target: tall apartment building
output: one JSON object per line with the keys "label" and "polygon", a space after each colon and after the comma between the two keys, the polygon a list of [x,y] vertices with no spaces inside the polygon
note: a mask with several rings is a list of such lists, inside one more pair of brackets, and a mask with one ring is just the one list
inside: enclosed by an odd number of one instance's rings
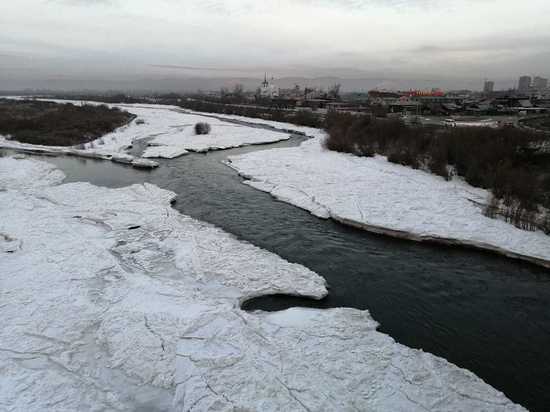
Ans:
{"label": "tall apartment building", "polygon": [[494,90],[494,84],[496,84],[492,81],[490,81],[486,80],[484,84],[484,88],[483,89],[484,93],[492,93]]}
{"label": "tall apartment building", "polygon": [[529,76],[523,76],[519,78],[518,87],[518,92],[521,93],[527,93],[530,91],[531,83],[531,77]]}

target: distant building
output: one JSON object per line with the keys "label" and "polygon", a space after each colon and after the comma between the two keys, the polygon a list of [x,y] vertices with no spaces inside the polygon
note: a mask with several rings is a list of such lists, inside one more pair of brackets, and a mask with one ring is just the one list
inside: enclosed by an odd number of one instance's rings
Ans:
{"label": "distant building", "polygon": [[529,76],[523,76],[519,78],[518,87],[518,92],[526,94],[529,93],[531,85],[531,77]]}
{"label": "distant building", "polygon": [[368,92],[368,100],[371,105],[376,105],[387,106],[397,101],[403,95],[392,91],[378,90],[372,90]]}
{"label": "distant building", "polygon": [[286,89],[279,88],[279,97],[283,98],[299,100],[304,98],[304,92],[300,87],[299,85],[295,85],[294,88],[290,88]]}
{"label": "distant building", "polygon": [[446,95],[445,94],[442,90],[437,88],[434,88],[430,90],[410,90],[402,93],[404,95],[411,98],[420,97],[443,97]]}
{"label": "distant building", "polygon": [[495,85],[494,81],[488,81],[486,80],[484,84],[483,92],[487,94],[492,93],[493,93],[494,89],[494,85]]}
{"label": "distant building", "polygon": [[546,78],[538,77],[538,76],[534,78],[533,83],[533,87],[535,90],[540,92],[546,90],[548,87],[548,79]]}
{"label": "distant building", "polygon": [[264,81],[261,84],[260,91],[260,95],[262,98],[266,98],[270,99],[275,98],[279,96],[279,91],[277,87],[269,82],[267,79],[267,72],[264,77]]}

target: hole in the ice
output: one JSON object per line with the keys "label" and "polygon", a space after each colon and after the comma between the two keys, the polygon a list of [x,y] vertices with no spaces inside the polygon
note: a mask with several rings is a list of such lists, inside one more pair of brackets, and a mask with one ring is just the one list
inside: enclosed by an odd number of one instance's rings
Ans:
{"label": "hole in the ice", "polygon": [[250,311],[261,310],[271,312],[285,310],[294,307],[318,308],[323,309],[333,307],[328,296],[322,299],[317,299],[303,296],[299,296],[280,294],[274,294],[270,295],[266,295],[252,298],[244,301],[241,305],[241,310]]}

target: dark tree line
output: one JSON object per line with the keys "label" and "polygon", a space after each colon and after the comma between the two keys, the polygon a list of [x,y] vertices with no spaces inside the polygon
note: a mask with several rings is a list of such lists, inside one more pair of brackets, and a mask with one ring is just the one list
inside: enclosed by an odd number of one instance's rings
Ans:
{"label": "dark tree line", "polygon": [[93,105],[76,106],[72,104],[61,104],[50,102],[32,101],[0,100],[0,134],[9,135],[15,140],[26,143],[45,145],[71,146],[92,141],[126,124],[135,117],[129,113],[116,108],[110,108],[104,105],[97,106]]}
{"label": "dark tree line", "polygon": [[536,149],[547,136],[511,127],[498,129],[486,128],[442,128],[410,127],[396,119],[377,119],[366,116],[356,116],[331,112],[327,117],[325,126],[329,136],[324,144],[328,149],[363,156],[371,156],[376,153],[386,155],[389,161],[415,168],[424,168],[448,180],[455,174],[461,176],[471,185],[491,190],[495,198],[487,210],[487,215],[494,216],[499,215],[519,227],[531,230],[539,227],[550,234],[550,216],[540,217],[539,205],[550,209],[550,154]]}
{"label": "dark tree line", "polygon": [[191,99],[186,99],[177,103],[181,107],[194,111],[224,114],[236,115],[255,118],[259,118],[276,121],[293,123],[297,125],[313,127],[322,127],[322,119],[317,115],[310,111],[302,110],[295,111],[283,110],[276,108],[249,106],[239,106],[201,100]]}

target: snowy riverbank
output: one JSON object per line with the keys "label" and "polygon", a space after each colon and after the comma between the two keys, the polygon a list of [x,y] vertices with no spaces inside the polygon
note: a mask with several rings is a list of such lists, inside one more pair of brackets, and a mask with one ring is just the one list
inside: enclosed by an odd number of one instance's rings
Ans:
{"label": "snowy riverbank", "polygon": [[26,159],[0,158],[0,283],[2,328],[0,332],[0,408],[14,411],[73,410],[308,410],[324,411],[341,410],[476,410],[499,411],[523,410],[469,372],[432,355],[397,344],[390,337],[376,331],[377,324],[366,311],[351,309],[292,309],[275,313],[246,313],[238,307],[244,299],[273,292],[320,297],[326,295],[325,281],[313,272],[235,238],[214,227],[179,214],[169,206],[175,194],[148,184],[110,190],[85,183],[60,184],[64,175],[46,163]]}
{"label": "snowy riverbank", "polygon": [[438,176],[410,168],[390,163],[383,157],[365,158],[326,150],[321,146],[322,138],[318,137],[295,148],[273,149],[230,158],[228,165],[234,168],[246,179],[245,183],[260,190],[268,192],[278,199],[305,209],[322,218],[332,218],[343,223],[371,231],[414,240],[431,240],[453,244],[461,244],[490,250],[550,267],[550,237],[541,232],[530,232],[519,229],[508,223],[484,216],[482,209],[489,199],[489,192],[470,186],[459,179],[448,182]]}
{"label": "snowy riverbank", "polygon": [[[89,157],[129,164],[139,167],[156,167],[156,162],[131,156],[125,152],[138,140],[147,139],[149,146],[142,155],[143,158],[174,158],[192,152],[203,152],[259,144],[271,143],[289,139],[291,134],[231,123],[198,114],[185,113],[177,106],[129,104],[108,104],[109,107],[116,107],[134,114],[136,118],[127,125],[80,147],[41,146],[21,143],[0,136],[0,147],[54,154],[67,154],[76,156]],[[207,135],[194,135],[194,125],[199,122],[208,122],[211,126],[211,132]],[[98,105],[102,103],[47,99],[40,99],[57,103],[88,104]]]}

